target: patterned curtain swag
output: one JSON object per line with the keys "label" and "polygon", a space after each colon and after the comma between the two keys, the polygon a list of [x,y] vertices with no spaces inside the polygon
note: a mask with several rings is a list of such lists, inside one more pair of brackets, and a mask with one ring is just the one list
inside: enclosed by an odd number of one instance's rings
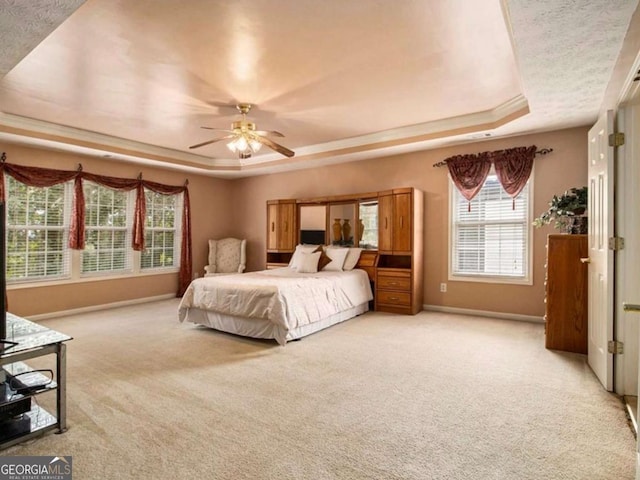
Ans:
{"label": "patterned curtain swag", "polygon": [[458,155],[448,158],[440,163],[447,164],[452,180],[465,199],[470,202],[481,189],[488,175],[493,163],[498,179],[506,193],[514,200],[524,187],[529,179],[532,170],[533,160],[537,152],[536,146],[529,146],[476,154]]}
{"label": "patterned curtain swag", "polygon": [[2,163],[0,163],[0,201],[5,202],[5,188],[4,177],[5,173],[22,183],[35,187],[47,187],[73,180],[74,184],[72,212],[70,222],[69,248],[79,250],[85,249],[85,202],[82,181],[87,180],[114,189],[128,191],[136,189],[136,199],[132,235],[132,249],[141,252],[144,248],[144,229],[146,210],[144,190],[146,188],[156,193],[168,195],[175,195],[183,193],[183,203],[181,249],[178,296],[182,296],[191,281],[192,271],[192,252],[189,193],[187,188],[188,182],[181,186],[171,186],[144,180],[140,177],[136,179],[129,179],[98,175],[84,172],[81,165],[76,171],[55,170],[46,168],[22,166],[7,163],[3,160],[7,157],[3,154]]}

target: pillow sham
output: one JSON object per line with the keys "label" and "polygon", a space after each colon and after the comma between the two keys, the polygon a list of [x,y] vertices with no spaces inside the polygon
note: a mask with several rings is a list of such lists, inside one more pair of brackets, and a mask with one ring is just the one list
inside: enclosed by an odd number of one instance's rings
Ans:
{"label": "pillow sham", "polygon": [[348,253],[344,262],[343,269],[345,271],[349,271],[353,269],[358,262],[360,256],[363,249],[355,247],[348,249]]}
{"label": "pillow sham", "polygon": [[326,251],[327,256],[331,259],[331,262],[324,267],[323,271],[343,271],[343,266],[349,249],[345,248],[327,248]]}
{"label": "pillow sham", "polygon": [[316,252],[310,253],[300,252],[299,259],[297,265],[297,273],[316,273],[318,270],[318,263],[321,256],[321,252]]}
{"label": "pillow sham", "polygon": [[325,266],[329,264],[332,260],[331,259],[325,252],[324,248],[320,244],[314,252],[319,252],[321,253],[320,258],[318,262],[318,271],[319,271],[323,270]]}
{"label": "pillow sham", "polygon": [[301,253],[311,253],[318,248],[318,245],[308,245],[298,244],[296,248],[289,263],[289,267],[294,270],[297,270],[297,264],[300,258]]}

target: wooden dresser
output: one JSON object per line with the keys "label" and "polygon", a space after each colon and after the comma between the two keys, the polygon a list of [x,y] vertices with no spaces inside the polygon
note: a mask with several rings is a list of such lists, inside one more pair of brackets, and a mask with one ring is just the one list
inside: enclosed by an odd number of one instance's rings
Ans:
{"label": "wooden dresser", "polygon": [[545,313],[546,333],[546,348],[571,352],[586,354],[588,337],[588,296],[587,263],[582,263],[580,259],[588,257],[588,243],[586,235],[558,235],[548,235],[547,248]]}

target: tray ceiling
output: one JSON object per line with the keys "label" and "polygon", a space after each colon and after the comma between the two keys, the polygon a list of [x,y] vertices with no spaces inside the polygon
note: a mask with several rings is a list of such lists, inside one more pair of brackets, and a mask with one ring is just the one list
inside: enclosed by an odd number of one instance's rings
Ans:
{"label": "tray ceiling", "polygon": [[[436,0],[393,2],[382,0],[279,0],[191,1],[117,0],[53,1],[37,15],[22,2],[1,0],[3,23],[12,27],[13,43],[5,43],[6,30],[0,36],[5,65],[0,85],[0,138],[8,140],[222,176],[245,176],[412,151],[481,138],[584,125],[594,121],[612,69],[637,1],[621,1],[615,10],[607,0],[571,2],[558,1]],[[291,160],[266,149],[241,163],[221,142],[192,151],[187,146],[214,138],[216,134],[200,126],[227,128],[238,118],[234,105],[240,101],[255,104],[249,116],[260,129],[281,131],[286,137],[277,141],[297,152]]]}

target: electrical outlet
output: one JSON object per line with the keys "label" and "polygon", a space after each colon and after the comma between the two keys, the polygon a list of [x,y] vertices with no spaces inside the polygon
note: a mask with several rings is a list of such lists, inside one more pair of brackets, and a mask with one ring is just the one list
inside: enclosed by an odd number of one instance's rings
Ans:
{"label": "electrical outlet", "polygon": [[447,292],[447,284],[445,283],[441,283],[440,286],[440,292],[445,293]]}

